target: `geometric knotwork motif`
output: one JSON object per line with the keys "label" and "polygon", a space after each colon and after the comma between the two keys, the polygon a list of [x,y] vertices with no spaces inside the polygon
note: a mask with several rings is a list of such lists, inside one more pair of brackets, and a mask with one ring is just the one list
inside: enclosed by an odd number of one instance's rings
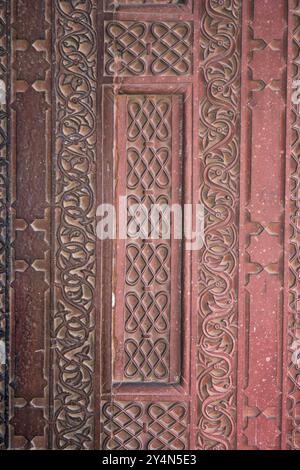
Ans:
{"label": "geometric knotwork motif", "polygon": [[103,429],[102,450],[181,450],[188,449],[188,405],[185,403],[162,403],[156,404],[152,403],[132,402],[111,402],[103,404],[102,410],[102,423]]}
{"label": "geometric knotwork motif", "polygon": [[134,236],[137,230],[140,232],[141,239],[142,238],[148,239],[150,233],[153,238],[161,237],[169,232],[169,220],[170,216],[169,205],[169,199],[165,194],[157,197],[153,195],[146,195],[142,196],[134,195],[130,195],[127,200],[128,216],[127,233],[128,237]]}
{"label": "geometric knotwork motif", "polygon": [[167,362],[168,358],[168,345],[164,339],[157,339],[155,342],[150,339],[143,338],[139,341],[132,339],[125,340],[125,369],[124,374],[127,379],[139,378],[139,380],[144,382],[156,380],[160,381],[164,380],[168,381],[168,366]]}
{"label": "geometric knotwork motif", "polygon": [[139,154],[135,148],[128,148],[128,185],[131,189],[135,189],[140,184],[146,190],[153,188],[154,182],[159,188],[164,189],[170,184],[170,165],[169,150],[163,147],[156,150],[145,147]]}
{"label": "geometric knotwork motif", "polygon": [[187,410],[185,404],[167,404],[162,403],[158,404],[149,405],[148,412],[150,419],[149,432],[152,437],[148,445],[148,449],[155,450],[161,450],[165,449],[174,450],[182,450],[186,449]]}
{"label": "geometric knotwork motif", "polygon": [[[117,136],[120,143],[116,161],[118,160],[116,179],[116,196],[125,197],[126,204],[123,213],[127,230],[124,239],[116,244],[115,257],[115,289],[116,295],[114,325],[114,352],[113,373],[114,383],[151,383],[178,384],[180,379],[179,343],[181,306],[179,285],[181,281],[181,245],[173,234],[175,215],[171,212],[173,200],[176,204],[175,210],[181,202],[181,155],[180,114],[182,107],[182,96],[178,94],[124,94],[117,97],[118,112],[117,119]],[[173,246],[177,256],[171,256]],[[173,184],[173,173],[177,184]]]}
{"label": "geometric knotwork motif", "polygon": [[106,75],[125,75],[129,76],[150,75],[173,75],[178,76],[191,74],[192,62],[191,54],[192,46],[192,42],[191,25],[186,22],[156,22],[150,23],[142,21],[133,22],[127,21],[108,21],[105,27],[105,71]]}
{"label": "geometric knotwork motif", "polygon": [[[167,337],[169,337],[169,312],[170,306],[168,293],[165,290],[156,292],[145,292],[140,295],[133,291],[127,293],[125,303],[125,330],[132,339],[128,339],[125,343],[125,351],[126,357],[125,374],[126,378],[136,377],[139,376],[140,380],[145,381],[153,379],[159,380],[168,379],[168,362],[169,358]],[[151,272],[151,279],[155,279],[155,273]],[[152,266],[144,265],[148,268]],[[154,342],[152,338],[157,338]]]}
{"label": "geometric knotwork motif", "polygon": [[143,419],[142,421],[143,411],[141,405],[134,403],[123,404],[111,403],[106,403],[102,408],[104,427],[103,449],[108,450],[142,450],[142,445],[141,436],[143,429]]}
{"label": "geometric knotwork motif", "polygon": [[170,313],[169,290],[170,266],[169,246],[165,244],[156,245],[144,242],[139,244],[130,243],[127,247],[127,254],[126,285],[129,289],[126,293],[125,308],[125,361],[124,374],[127,380],[154,381],[167,381],[169,376],[169,317]]}
{"label": "geometric knotwork motif", "polygon": [[141,137],[147,143],[156,138],[162,142],[166,141],[170,136],[171,131],[170,126],[171,124],[169,118],[171,110],[171,104],[169,99],[166,99],[157,97],[153,98],[150,96],[145,96],[143,101],[137,100],[131,100],[128,104],[129,123],[128,130],[128,141],[135,141]]}
{"label": "geometric knotwork motif", "polygon": [[105,48],[105,71],[107,75],[141,75],[145,74],[145,64],[146,44],[145,39],[146,31],[146,27],[144,23],[137,22],[128,24],[124,22],[110,22],[106,25]]}
{"label": "geometric knotwork motif", "polygon": [[140,245],[131,243],[127,248],[126,259],[127,257],[126,282],[128,286],[134,286],[140,283],[146,287],[152,286],[154,283],[162,285],[168,283],[170,270],[169,263],[170,259],[169,254],[169,248],[167,244],[162,244],[155,246],[154,244],[146,242]]}
{"label": "geometric knotwork motif", "polygon": [[188,73],[190,69],[190,61],[189,54],[191,45],[189,40],[190,36],[190,28],[188,24],[180,23],[174,25],[170,25],[160,22],[162,23],[154,23],[151,28],[154,39],[152,51],[154,58],[153,62],[151,64],[151,70],[154,75],[161,75],[168,72],[177,75],[184,75]]}
{"label": "geometric knotwork motif", "polygon": [[[172,195],[171,174],[172,139],[172,97],[159,95],[137,95],[127,97],[127,144],[126,148],[127,162],[126,181],[128,238],[126,242],[125,300],[124,307],[124,377],[126,381],[157,382],[165,382],[169,381],[170,343],[170,310],[171,260],[170,251],[171,247],[169,239],[148,239],[149,220],[152,204],[158,204],[161,209],[157,230],[160,235],[167,217],[164,209],[169,203]],[[138,221],[141,226],[136,225],[136,211],[142,212],[141,207],[147,208]],[[143,236],[134,239],[134,229],[139,229]]]}
{"label": "geometric knotwork motif", "polygon": [[125,304],[126,306],[126,317],[125,330],[130,333],[138,330],[142,336],[148,335],[153,330],[158,334],[163,334],[168,330],[169,324],[168,314],[169,300],[167,293],[163,291],[158,293],[146,292],[139,296],[134,292],[129,292],[126,296]]}

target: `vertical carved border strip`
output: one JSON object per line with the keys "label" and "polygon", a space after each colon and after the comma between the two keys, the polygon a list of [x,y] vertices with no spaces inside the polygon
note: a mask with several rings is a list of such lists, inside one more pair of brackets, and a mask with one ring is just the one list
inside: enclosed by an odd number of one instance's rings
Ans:
{"label": "vertical carved border strip", "polygon": [[289,321],[290,311],[289,307],[290,291],[290,267],[289,263],[290,257],[290,242],[291,230],[290,226],[291,216],[291,171],[292,123],[293,113],[292,115],[293,76],[292,64],[293,58],[293,4],[294,0],[287,0],[287,40],[285,45],[287,70],[286,71],[286,103],[285,110],[286,116],[285,120],[286,128],[285,183],[285,198],[284,221],[284,250],[283,267],[284,279],[283,308],[284,310],[282,336],[282,384],[281,407],[281,441],[280,446],[281,450],[288,450],[287,434],[288,428],[288,410],[287,405],[289,389],[289,366],[288,362],[289,356]]}
{"label": "vertical carved border strip", "polygon": [[[299,154],[300,134],[300,105],[292,104],[291,115],[291,125],[292,129],[291,144],[291,154],[290,171],[291,183],[290,206],[290,254],[289,267],[290,271],[289,288],[289,314],[288,337],[288,382],[287,405],[287,447],[291,450],[300,450],[300,364],[299,360],[300,338],[300,283],[299,281],[300,265],[299,261],[300,257],[300,158]],[[292,80],[300,80],[300,64],[299,60],[300,50],[300,0],[291,0],[290,4],[292,19],[292,28],[290,41],[292,41]]]}
{"label": "vertical carved border strip", "polygon": [[241,1],[223,2],[206,0],[202,2],[201,25],[201,42],[202,98],[200,104],[200,154],[202,170],[200,198],[205,207],[205,244],[200,257],[199,280],[197,377],[197,390],[199,402],[198,419],[197,448],[205,450],[225,450],[235,448],[236,438],[236,413],[237,309],[238,245],[239,158],[240,94],[240,51]]}
{"label": "vertical carved border strip", "polygon": [[241,183],[240,206],[240,242],[241,264],[239,290],[239,353],[238,376],[238,448],[242,450],[272,450],[280,448],[280,434],[284,432],[282,421],[282,400],[284,373],[283,349],[285,325],[285,293],[284,289],[285,275],[284,263],[285,199],[285,160],[287,140],[286,129],[286,120],[287,56],[286,52],[287,24],[287,10],[288,2],[281,0],[276,1],[276,14],[274,14],[274,2],[270,0],[259,2],[249,0],[243,4],[242,111],[242,121],[241,142],[242,153],[240,173]]}
{"label": "vertical carved border strip", "polygon": [[93,448],[94,422],[95,322],[94,292],[95,286],[95,239],[96,117],[96,56],[97,52],[96,31],[96,0],[71,1],[55,0],[55,40],[54,44],[56,63],[55,81],[56,131],[54,168],[55,178],[55,220],[54,235],[55,251],[54,310],[52,328],[54,413],[53,418],[53,449],[89,449]]}
{"label": "vertical carved border strip", "polygon": [[8,61],[9,39],[8,31],[9,19],[9,7],[10,2],[6,0],[0,3],[0,450],[8,447],[8,432],[7,428],[8,418],[7,414],[8,404],[8,397],[7,393],[8,381],[8,358],[7,349],[8,327],[9,323],[8,316],[8,240],[9,220],[8,209],[9,195],[8,164],[8,121],[7,98],[9,91],[9,77],[7,65]]}
{"label": "vertical carved border strip", "polygon": [[11,253],[10,316],[10,329],[9,446],[14,449],[46,449],[47,443],[49,408],[49,377],[48,346],[50,310],[50,220],[51,186],[51,32],[49,26],[51,22],[50,4],[52,0],[42,0],[35,2],[28,0],[11,0],[11,27],[10,72],[11,76],[10,111],[10,152],[12,248]]}
{"label": "vertical carved border strip", "polygon": [[[113,306],[118,304],[118,298],[112,303],[112,296],[110,290],[110,275],[114,257],[109,251],[113,248],[108,239],[101,243],[101,270],[105,277],[101,301],[103,306],[103,321],[101,329],[105,331],[101,347],[101,351],[104,363],[102,384],[101,443],[103,449],[150,449],[150,434],[155,438],[156,449],[188,449],[190,440],[188,417],[190,413],[190,369],[190,323],[191,255],[187,251],[184,255],[184,295],[182,301],[184,320],[183,334],[182,375],[178,384],[166,384],[118,383],[110,375],[110,366],[117,362],[108,360],[109,351],[114,352],[117,334],[110,335],[109,326],[112,318],[119,322],[121,335],[123,335],[121,321]],[[99,118],[103,123],[104,134],[101,125],[99,131],[99,142],[103,133],[103,171],[99,186],[104,192],[106,203],[116,198],[114,171],[115,164],[126,180],[126,172],[117,164],[118,154],[114,165],[112,152],[114,139],[114,122],[113,102],[117,114],[120,113],[120,102],[117,108],[116,97],[120,95],[173,95],[176,100],[183,95],[183,104],[177,117],[175,109],[173,114],[174,124],[179,115],[183,133],[185,173],[184,194],[185,202],[192,202],[192,156],[193,148],[192,141],[193,117],[191,103],[195,98],[192,81],[198,89],[198,70],[187,78],[186,83],[182,83],[179,76],[169,77],[166,71],[169,67],[158,76],[153,76],[150,81],[145,79],[146,69],[140,70],[137,76],[120,77],[118,66],[109,77],[103,75],[103,71],[99,61],[98,91],[103,93],[103,99],[96,100],[104,106]],[[177,41],[184,31],[188,32],[188,43],[192,43],[194,12],[190,15],[184,15],[180,5],[164,17],[162,10],[159,15],[151,8],[146,9],[144,4],[139,8],[132,8],[130,15],[121,8],[109,15],[103,13],[102,22],[99,14],[99,29],[105,29],[105,45],[109,43],[107,36],[107,24],[117,25],[116,32],[126,26],[125,43],[120,37],[121,43],[112,55],[118,63],[119,51],[127,61],[127,52],[135,54],[135,44],[131,40],[132,34],[127,28],[130,22],[130,29],[141,26],[147,29],[145,64],[151,64],[154,58],[152,49],[172,58]],[[182,435],[181,442],[172,434],[176,427]],[[150,409],[154,410],[157,417],[153,427]],[[174,32],[175,25],[180,29],[176,39],[171,38]],[[181,321],[173,329],[181,330]],[[199,119],[197,114],[197,125],[195,134],[197,137]],[[153,44],[153,31],[156,31],[156,40]],[[189,2],[198,9],[198,2]],[[164,37],[164,46],[160,41],[160,37]],[[135,434],[136,438],[130,438],[130,434]],[[157,125],[155,118],[151,123]],[[186,400],[185,404],[177,400]],[[172,321],[177,322],[172,314]],[[195,49],[198,54],[198,43]],[[181,46],[178,52],[183,53]],[[119,288],[112,287],[117,292]]]}

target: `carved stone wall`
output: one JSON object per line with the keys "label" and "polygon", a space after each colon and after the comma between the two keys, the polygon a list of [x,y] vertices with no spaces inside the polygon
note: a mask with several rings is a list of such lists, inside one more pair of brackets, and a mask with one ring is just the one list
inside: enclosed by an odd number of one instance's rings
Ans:
{"label": "carved stone wall", "polygon": [[[300,450],[299,299],[299,105],[292,103],[293,82],[299,80],[300,0],[54,0],[4,0],[0,2],[0,448],[21,449],[187,450],[274,449]],[[119,195],[128,195],[127,222],[130,229],[130,203],[139,202],[203,203],[205,210],[205,235],[202,250],[192,251],[176,239],[165,242],[99,240],[96,236],[98,204],[115,203]]]}

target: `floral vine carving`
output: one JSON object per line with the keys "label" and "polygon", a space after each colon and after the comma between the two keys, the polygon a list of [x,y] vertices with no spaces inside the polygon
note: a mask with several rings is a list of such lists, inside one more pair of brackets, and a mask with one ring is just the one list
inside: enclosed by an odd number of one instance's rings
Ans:
{"label": "floral vine carving", "polygon": [[56,280],[54,327],[55,360],[54,379],[54,425],[55,447],[61,449],[87,449],[92,447],[93,425],[93,390],[94,356],[93,348],[94,328],[95,243],[95,202],[94,191],[96,126],[95,122],[96,72],[96,34],[95,30],[96,0],[72,0],[68,1],[56,0],[56,51],[57,69],[55,81],[56,101],[56,175]]}
{"label": "floral vine carving", "polygon": [[241,0],[218,1],[214,0],[204,1],[201,23],[201,51],[202,73],[205,89],[204,96],[200,105],[200,137],[202,184],[200,190],[200,198],[206,209],[205,228],[205,245],[201,253],[199,277],[199,303],[198,316],[199,334],[197,391],[199,400],[199,405],[197,445],[199,449],[207,449],[224,450],[234,448],[236,409],[236,379],[235,375],[236,351],[237,298],[236,283],[238,268],[238,229],[237,225],[239,168],[239,134],[240,68],[239,41]]}

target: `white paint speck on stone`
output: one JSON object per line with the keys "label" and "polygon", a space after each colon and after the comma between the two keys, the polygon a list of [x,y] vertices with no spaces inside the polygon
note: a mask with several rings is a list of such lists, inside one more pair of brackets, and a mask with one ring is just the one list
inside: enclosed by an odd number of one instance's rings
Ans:
{"label": "white paint speck on stone", "polygon": [[0,340],[0,365],[5,365],[6,363],[6,356],[5,352],[6,352],[5,348],[5,344],[4,340]]}
{"label": "white paint speck on stone", "polygon": [[5,105],[6,103],[6,85],[4,81],[2,80],[0,80],[0,105]]}

